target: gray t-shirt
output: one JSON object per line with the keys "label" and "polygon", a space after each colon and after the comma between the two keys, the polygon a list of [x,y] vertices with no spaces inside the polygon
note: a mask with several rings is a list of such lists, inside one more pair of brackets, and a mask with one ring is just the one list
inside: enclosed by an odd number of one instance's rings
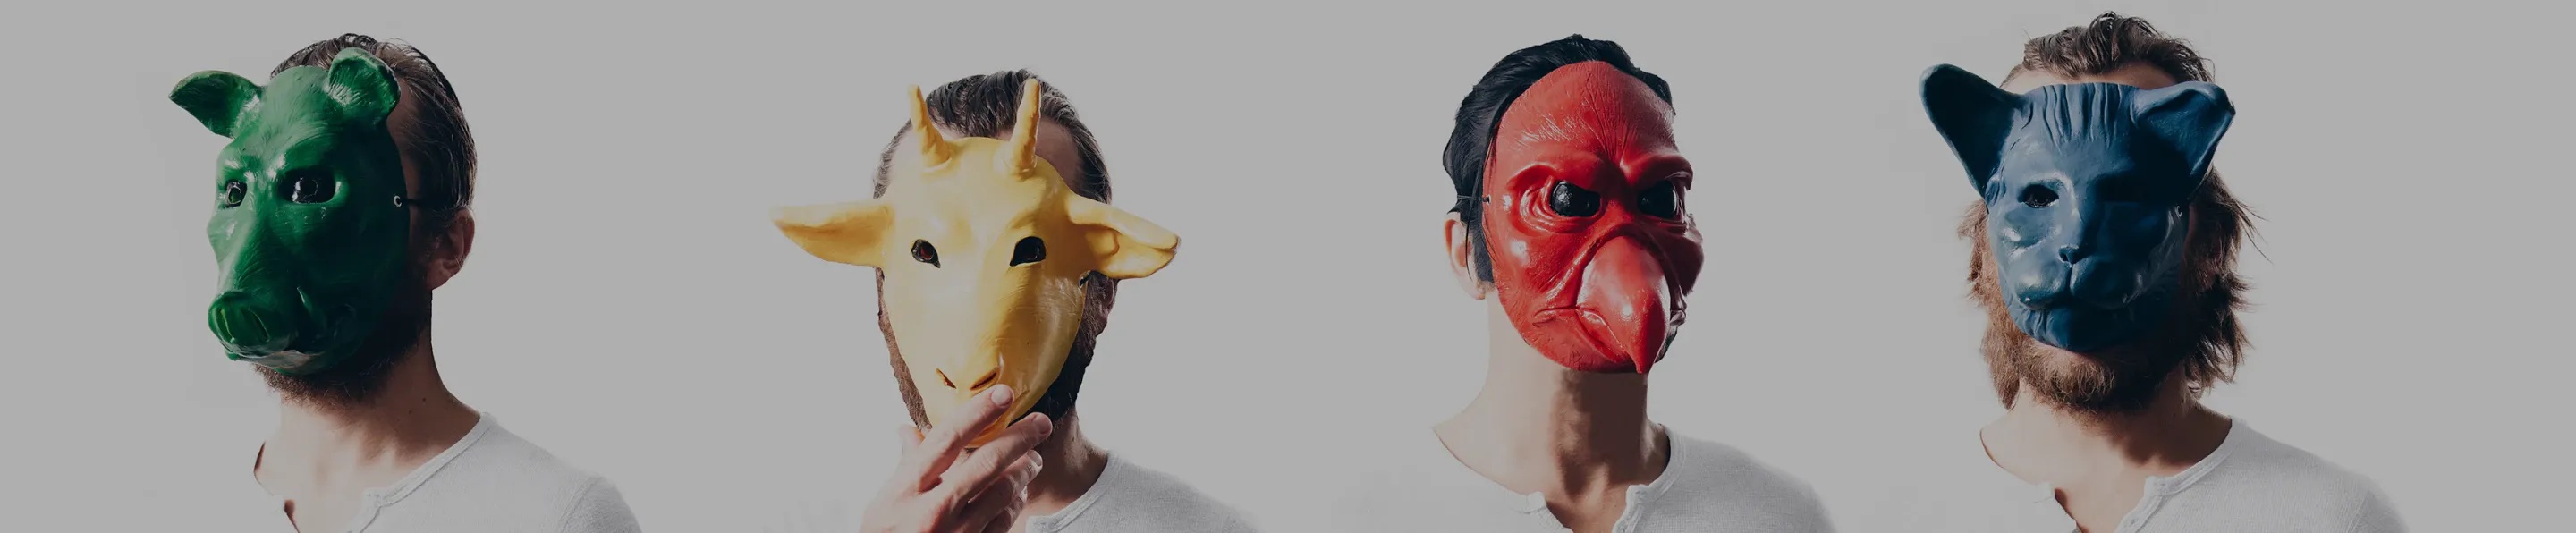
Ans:
{"label": "gray t-shirt", "polygon": [[[1713,531],[1822,533],[1834,531],[1814,491],[1804,482],[1756,460],[1728,445],[1668,433],[1671,449],[1664,473],[1648,484],[1628,487],[1625,509],[1612,529],[1620,533],[1703,532]],[[1569,530],[1548,509],[1542,493],[1517,494],[1459,463],[1433,433],[1426,431],[1391,450],[1398,457],[1345,495],[1334,511],[1336,531],[1360,532],[1476,531],[1483,532],[1561,532]]]}
{"label": "gray t-shirt", "polygon": [[[1033,533],[1102,533],[1125,532],[1150,533],[1251,533],[1257,531],[1239,510],[1213,499],[1168,474],[1123,460],[1119,454],[1109,454],[1101,475],[1085,493],[1059,512],[1026,518],[1026,531]],[[855,531],[862,522],[864,502],[835,501],[800,504],[782,520],[762,530],[779,533],[817,533]]]}
{"label": "gray t-shirt", "polygon": [[[570,465],[503,428],[486,412],[464,437],[393,485],[365,491],[359,510],[340,531],[359,533],[453,532],[600,533],[633,533],[641,530],[617,488],[603,477]],[[226,511],[190,526],[191,530],[294,533],[295,528],[284,511],[284,500],[265,491],[246,468],[239,470],[234,492],[222,500]]]}
{"label": "gray t-shirt", "polygon": [[[2172,477],[2148,477],[2142,499],[2125,517],[2115,533],[2238,531],[2341,533],[2400,533],[2407,531],[2394,507],[2372,481],[2309,453],[2272,439],[2236,421],[2220,446],[2204,459]],[[2076,524],[2057,501],[2052,486],[2026,483],[1994,464],[1973,434],[1959,445],[1946,447],[1955,458],[1943,461],[1958,466],[1947,472],[1927,472],[1927,482],[1901,491],[1890,499],[1907,502],[1887,522],[1905,524],[1912,531],[2062,533],[2076,531]]]}

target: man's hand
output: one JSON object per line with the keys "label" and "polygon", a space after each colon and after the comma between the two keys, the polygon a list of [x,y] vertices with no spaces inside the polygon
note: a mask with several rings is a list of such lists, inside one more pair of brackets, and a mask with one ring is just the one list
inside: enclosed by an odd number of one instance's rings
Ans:
{"label": "man's hand", "polygon": [[967,402],[925,434],[909,427],[900,429],[905,446],[899,467],[862,516],[863,531],[874,533],[964,533],[1008,531],[1018,519],[1026,502],[1026,488],[1041,468],[1041,458],[1032,448],[1052,434],[1052,421],[1042,414],[1034,414],[1009,426],[998,437],[976,450],[963,449],[973,438],[1000,419],[1011,404],[1013,391],[1006,385],[998,385]]}

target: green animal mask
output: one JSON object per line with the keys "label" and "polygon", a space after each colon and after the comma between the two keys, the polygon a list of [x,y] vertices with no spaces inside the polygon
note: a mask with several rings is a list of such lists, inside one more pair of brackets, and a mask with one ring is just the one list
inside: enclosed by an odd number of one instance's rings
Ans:
{"label": "green animal mask", "polygon": [[207,231],[220,268],[219,291],[208,312],[209,327],[233,360],[247,361],[288,374],[311,374],[344,360],[376,328],[404,273],[409,225],[403,166],[385,124],[399,93],[390,69],[363,49],[342,50],[325,69],[301,65],[278,73],[265,88],[231,72],[207,71],[187,76],[169,96],[214,133],[232,138],[218,156],[214,195],[216,203]]}

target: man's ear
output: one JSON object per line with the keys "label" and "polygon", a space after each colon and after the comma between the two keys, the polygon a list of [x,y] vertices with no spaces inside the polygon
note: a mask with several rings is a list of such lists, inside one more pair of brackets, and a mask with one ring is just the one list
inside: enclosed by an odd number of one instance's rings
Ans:
{"label": "man's ear", "polygon": [[1107,204],[1086,198],[1067,195],[1066,210],[1069,221],[1081,228],[1096,262],[1093,270],[1111,279],[1130,279],[1148,276],[1165,266],[1174,258],[1179,241],[1177,235],[1147,220]]}
{"label": "man's ear", "polygon": [[1999,166],[2004,142],[2021,102],[2020,97],[2002,89],[1959,67],[1945,64],[1928,69],[1922,77],[1922,97],[1929,118],[1965,167],[1974,187],[1982,193]]}
{"label": "man's ear", "polygon": [[428,251],[431,255],[425,272],[429,288],[434,289],[440,287],[460,272],[471,250],[476,230],[476,223],[470,210],[458,210],[443,235],[432,237],[440,240]]}
{"label": "man's ear", "polygon": [[2213,84],[2192,81],[2152,90],[2140,90],[2131,98],[2136,126],[2177,149],[2195,186],[2204,178],[2217,144],[2232,122],[2233,108],[2224,90]]}
{"label": "man's ear", "polygon": [[172,90],[169,98],[193,116],[212,132],[230,138],[240,117],[258,104],[261,88],[249,80],[232,73],[208,70],[195,73],[184,78]]}
{"label": "man's ear", "polygon": [[828,261],[862,266],[881,267],[883,239],[893,220],[893,207],[882,199],[870,199],[843,203],[785,207],[773,211],[774,223],[786,236],[815,257]]}
{"label": "man's ear", "polygon": [[1478,276],[1474,263],[1474,251],[1467,237],[1468,226],[1457,212],[1449,212],[1443,222],[1444,241],[1455,279],[1464,293],[1475,299],[1484,299],[1490,291],[1491,283],[1483,280]]}
{"label": "man's ear", "polygon": [[369,123],[380,124],[395,109],[399,96],[391,70],[371,53],[359,48],[347,48],[339,52],[331,61],[326,76],[326,92],[349,117],[363,120]]}

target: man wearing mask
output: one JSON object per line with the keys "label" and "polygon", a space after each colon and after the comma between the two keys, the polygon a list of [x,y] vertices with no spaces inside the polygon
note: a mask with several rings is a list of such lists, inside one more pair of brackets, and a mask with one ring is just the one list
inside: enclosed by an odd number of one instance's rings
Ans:
{"label": "man wearing mask", "polygon": [[1683,201],[1696,176],[1673,142],[1670,90],[1661,78],[1637,68],[1619,45],[1578,35],[1512,52],[1489,70],[1462,101],[1443,159],[1457,199],[1443,225],[1452,272],[1468,297],[1484,301],[1490,329],[1488,366],[1481,392],[1464,410],[1392,451],[1400,463],[1353,492],[1336,513],[1342,529],[1355,531],[1722,531],[1799,532],[1832,530],[1810,487],[1726,445],[1675,434],[1647,418],[1648,374],[1674,338],[1703,258],[1699,235]]}
{"label": "man wearing mask", "polygon": [[1958,229],[1973,246],[1968,278],[1972,295],[1989,316],[1982,350],[2005,413],[1947,451],[1967,471],[1922,494],[1925,512],[1903,521],[1919,529],[1969,531],[2241,531],[2392,532],[2404,529],[2391,505],[2371,481],[2200,405],[2198,395],[2230,378],[2247,344],[2237,316],[2247,285],[2232,269],[2250,217],[2209,164],[2235,113],[2224,90],[2210,83],[2210,64],[2183,41],[2159,32],[2144,20],[2107,13],[2082,26],[2033,39],[1999,88],[1956,66],[1936,66],[1923,77],[1922,97],[1933,123],[1958,156],[1979,196]]}
{"label": "man wearing mask", "polygon": [[208,235],[223,273],[207,316],[209,327],[230,358],[250,364],[281,397],[279,425],[259,447],[241,449],[247,474],[221,504],[254,523],[210,527],[228,531],[437,532],[456,531],[629,532],[639,530],[619,491],[605,479],[556,458],[454,397],[441,380],[431,343],[431,293],[461,271],[476,232],[469,206],[475,181],[475,150],[455,93],[435,63],[414,47],[353,34],[312,44],[277,66],[266,86],[227,72],[204,71],[181,80],[169,97],[212,132],[232,139],[217,156]]}
{"label": "man wearing mask", "polygon": [[881,155],[871,200],[781,209],[776,224],[796,243],[820,259],[876,269],[879,318],[898,388],[916,426],[900,430],[905,449],[894,474],[862,510],[834,504],[799,508],[772,531],[963,532],[1252,532],[1240,513],[1178,480],[1103,449],[1082,432],[1075,400],[1114,301],[1117,281],[1149,276],[1175,258],[1178,235],[1110,205],[1110,179],[1097,142],[1062,93],[1024,70],[963,78],[912,98],[913,119],[900,129]]}

